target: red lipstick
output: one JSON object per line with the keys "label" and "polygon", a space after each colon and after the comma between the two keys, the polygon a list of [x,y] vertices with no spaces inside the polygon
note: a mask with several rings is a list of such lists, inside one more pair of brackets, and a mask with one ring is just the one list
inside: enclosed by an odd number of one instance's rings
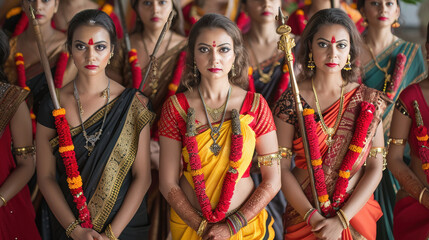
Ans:
{"label": "red lipstick", "polygon": [[153,17],[152,16],[151,21],[156,22],[160,21],[161,19],[157,17]]}
{"label": "red lipstick", "polygon": [[216,73],[222,71],[222,69],[216,68],[209,68],[208,70],[211,72]]}
{"label": "red lipstick", "polygon": [[98,66],[96,65],[87,65],[84,67],[90,70],[94,70],[98,68]]}
{"label": "red lipstick", "polygon": [[44,15],[40,14],[36,14],[35,17],[36,19],[40,19],[44,17]]}
{"label": "red lipstick", "polygon": [[386,17],[379,17],[378,20],[382,21],[386,21],[389,19]]}
{"label": "red lipstick", "polygon": [[273,14],[271,12],[265,11],[260,15],[266,16],[270,16]]}
{"label": "red lipstick", "polygon": [[333,63],[326,63],[325,65],[331,68],[335,67],[339,64]]}

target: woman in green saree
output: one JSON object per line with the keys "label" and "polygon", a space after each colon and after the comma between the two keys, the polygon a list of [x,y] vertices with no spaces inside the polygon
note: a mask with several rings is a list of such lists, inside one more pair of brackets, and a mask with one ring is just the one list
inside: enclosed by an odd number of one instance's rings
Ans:
{"label": "woman in green saree", "polygon": [[[361,82],[370,87],[384,92],[392,101],[396,101],[401,91],[410,84],[418,82],[422,80],[426,74],[422,52],[419,44],[405,41],[399,38],[392,33],[392,28],[399,27],[398,20],[400,13],[399,1],[383,0],[372,1],[358,0],[358,8],[361,12],[364,19],[364,23],[367,27],[363,34],[365,45],[362,52],[361,59],[364,72]],[[378,223],[377,239],[393,239],[392,230],[393,209],[395,202],[396,191],[400,188],[397,181],[387,169],[383,174],[383,178],[375,193],[375,198],[380,204],[384,214]],[[384,138],[387,142],[393,111],[393,104],[387,107],[383,116],[383,122]],[[409,151],[405,151],[404,158],[409,158]]]}

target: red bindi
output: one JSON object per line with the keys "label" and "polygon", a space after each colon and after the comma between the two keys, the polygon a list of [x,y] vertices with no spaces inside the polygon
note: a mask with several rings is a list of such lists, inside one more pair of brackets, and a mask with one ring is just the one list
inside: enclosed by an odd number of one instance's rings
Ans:
{"label": "red bindi", "polygon": [[216,47],[216,43],[217,42],[213,41],[212,46],[215,47]]}
{"label": "red bindi", "polygon": [[88,42],[88,45],[94,45],[93,39],[91,37]]}
{"label": "red bindi", "polygon": [[334,36],[332,36],[331,41],[331,43],[336,43],[336,40]]}

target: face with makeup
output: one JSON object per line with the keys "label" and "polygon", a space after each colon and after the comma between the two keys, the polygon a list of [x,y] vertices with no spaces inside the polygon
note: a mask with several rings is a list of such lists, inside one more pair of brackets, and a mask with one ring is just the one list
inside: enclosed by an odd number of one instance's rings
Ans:
{"label": "face with makeup", "polygon": [[368,22],[369,26],[384,27],[390,27],[399,16],[400,14],[400,9],[397,3],[397,0],[365,0],[364,7],[360,10]]}
{"label": "face with makeup", "polygon": [[137,7],[137,12],[145,27],[151,29],[159,29],[163,27],[168,18],[169,14],[173,8],[173,4],[172,0],[138,0]]}
{"label": "face with makeup", "polygon": [[105,71],[105,69],[111,56],[111,52],[113,52],[113,48],[111,45],[108,31],[102,27],[98,26],[82,25],[77,28],[74,33],[72,43],[71,50],[71,54],[73,58],[75,64],[78,69],[79,73],[85,75],[89,76],[93,76]]}
{"label": "face with makeup", "polygon": [[206,28],[202,29],[196,40],[194,51],[194,59],[202,79],[218,79],[227,78],[235,59],[233,40],[227,33],[226,31],[220,28]]}
{"label": "face with makeup", "polygon": [[30,17],[31,16],[29,8],[31,4],[35,11],[35,16],[38,21],[39,25],[43,25],[47,23],[51,24],[50,23],[51,19],[58,9],[58,0],[23,0],[22,3],[22,7],[26,15]]}
{"label": "face with makeup", "polygon": [[341,72],[347,61],[348,56],[350,51],[350,37],[348,32],[344,26],[336,24],[330,24],[321,26],[318,32],[314,35],[311,46],[313,57],[317,70],[328,73],[332,73]]}
{"label": "face with makeup", "polygon": [[281,0],[246,0],[246,2],[244,5],[244,9],[247,13],[253,22],[254,21],[258,23],[273,22],[275,21],[275,17],[278,13],[278,8],[281,7]]}

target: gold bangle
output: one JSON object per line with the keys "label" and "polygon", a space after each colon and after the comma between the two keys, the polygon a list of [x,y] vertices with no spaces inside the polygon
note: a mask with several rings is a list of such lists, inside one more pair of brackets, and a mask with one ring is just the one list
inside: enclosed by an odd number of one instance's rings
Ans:
{"label": "gold bangle", "polygon": [[269,154],[257,157],[258,159],[258,167],[262,166],[260,165],[267,166],[273,166],[273,162],[276,162],[278,166],[279,164],[280,166],[280,161],[282,157],[281,156],[279,153],[272,153],[274,154]]}
{"label": "gold bangle", "polygon": [[341,223],[343,227],[343,229],[347,229],[347,224],[344,218],[340,212],[338,210],[336,213],[341,222]]}
{"label": "gold bangle", "polygon": [[105,232],[106,236],[110,239],[108,240],[119,240],[114,234],[111,227],[111,224],[110,224],[106,227]]}
{"label": "gold bangle", "polygon": [[419,197],[419,204],[423,204],[421,202],[424,195],[424,192],[429,190],[425,187],[421,190]]}
{"label": "gold bangle", "polygon": [[4,204],[3,205],[3,206],[7,206],[7,201],[0,193],[0,200],[2,200]]}
{"label": "gold bangle", "polygon": [[208,222],[207,221],[204,217],[200,224],[197,231],[197,235],[200,237],[202,237],[203,234]]}
{"label": "gold bangle", "polygon": [[291,149],[286,147],[279,147],[279,154],[280,154],[282,158],[287,158],[287,159],[291,157],[292,157],[293,153]]}
{"label": "gold bangle", "polygon": [[339,209],[338,211],[342,216],[345,222],[347,227],[349,227],[350,224],[349,221],[344,212],[342,209]]}
{"label": "gold bangle", "polygon": [[308,216],[314,209],[315,208],[311,208],[305,213],[304,218],[304,220],[307,221]]}
{"label": "gold bangle", "polygon": [[71,234],[76,228],[80,223],[80,220],[76,219],[76,220],[69,224],[69,225],[66,229],[66,235],[69,239],[71,236]]}
{"label": "gold bangle", "polygon": [[12,151],[14,155],[18,156],[28,154],[34,154],[35,152],[36,151],[34,146],[28,146],[26,147],[21,147],[13,148]]}
{"label": "gold bangle", "polygon": [[389,144],[400,145],[405,145],[407,139],[393,138],[389,137],[388,144],[389,146]]}

